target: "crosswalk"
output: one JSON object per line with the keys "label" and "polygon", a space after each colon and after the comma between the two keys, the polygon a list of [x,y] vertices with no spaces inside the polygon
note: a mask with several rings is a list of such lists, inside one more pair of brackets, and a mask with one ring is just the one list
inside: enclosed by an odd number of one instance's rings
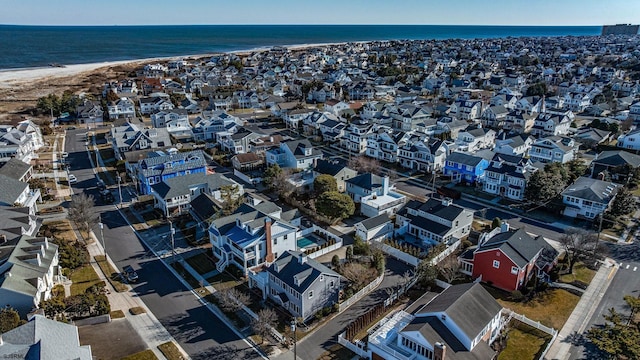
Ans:
{"label": "crosswalk", "polygon": [[629,271],[634,271],[634,272],[638,270],[638,266],[636,266],[630,267],[633,265],[629,264],[626,264],[620,263],[619,266],[620,269],[631,270]]}

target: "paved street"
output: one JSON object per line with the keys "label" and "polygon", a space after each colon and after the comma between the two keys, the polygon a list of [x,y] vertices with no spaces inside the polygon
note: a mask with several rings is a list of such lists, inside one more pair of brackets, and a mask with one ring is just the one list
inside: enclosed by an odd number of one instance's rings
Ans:
{"label": "paved street", "polygon": [[[157,259],[143,245],[113,205],[98,206],[104,225],[104,238],[108,254],[119,268],[131,264],[138,272],[141,280],[132,288],[176,340],[193,359],[257,359],[261,358],[245,341],[241,339],[219,319],[198,302],[197,298]],[[78,178],[78,182],[74,187],[76,193],[85,190],[95,196],[95,178],[85,150],[84,137],[77,134],[84,134],[84,130],[68,131],[65,148],[71,161],[71,172]],[[99,229],[95,229],[96,234],[100,234]]]}
{"label": "paved street", "polygon": [[400,285],[402,275],[411,267],[392,258],[387,258],[387,269],[383,280],[379,287],[366,296],[339,315],[334,318],[316,332],[308,336],[298,343],[297,356],[301,359],[316,359],[331,346],[337,343],[337,335],[342,332],[349,323],[373,307],[387,298],[385,291],[386,288],[393,288]]}
{"label": "paved street", "polygon": [[[601,301],[586,326],[585,331],[595,325],[600,325],[604,323],[603,315],[607,314],[609,308],[613,308],[624,314],[628,314],[629,310],[625,305],[623,298],[626,295],[640,296],[640,244],[637,242],[633,244],[624,245],[607,243],[609,250],[609,256],[620,264],[618,271],[611,281],[609,287],[603,296]],[[591,344],[584,342],[581,336],[576,336],[575,342],[570,351],[570,355],[569,359],[595,359],[601,357],[596,350]]]}

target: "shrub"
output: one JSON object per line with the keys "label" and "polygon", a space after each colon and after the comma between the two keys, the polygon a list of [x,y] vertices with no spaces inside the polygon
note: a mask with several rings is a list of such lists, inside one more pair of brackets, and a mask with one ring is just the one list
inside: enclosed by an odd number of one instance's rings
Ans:
{"label": "shrub", "polygon": [[517,290],[515,290],[511,292],[511,297],[513,301],[522,301],[524,298],[524,296],[521,291]]}

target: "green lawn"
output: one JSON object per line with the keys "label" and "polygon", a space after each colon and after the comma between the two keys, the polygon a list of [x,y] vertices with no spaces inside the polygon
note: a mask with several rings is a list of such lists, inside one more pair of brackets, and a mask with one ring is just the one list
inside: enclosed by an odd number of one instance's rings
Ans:
{"label": "green lawn", "polygon": [[85,265],[75,270],[71,273],[70,278],[73,283],[71,286],[71,295],[76,295],[83,294],[86,290],[88,288],[100,282],[101,281],[98,275],[90,264],[85,264]]}
{"label": "green lawn", "polygon": [[585,266],[585,264],[581,262],[577,262],[574,266],[572,274],[567,274],[560,276],[560,282],[571,283],[574,281],[579,281],[586,284],[590,283],[596,272],[596,271],[592,270]]}
{"label": "green lawn", "polygon": [[498,360],[509,360],[513,359],[524,360],[532,360],[537,359],[537,355],[545,345],[549,337],[543,337],[539,336],[547,334],[538,334],[526,325],[519,325],[518,328],[513,328],[509,330],[506,348],[499,353]]}
{"label": "green lawn", "polygon": [[215,289],[219,291],[228,288],[232,288],[237,286],[241,284],[241,282],[237,280],[226,272],[222,273],[214,276],[207,279],[207,280]]}
{"label": "green lawn", "polygon": [[186,262],[197,271],[201,275],[208,273],[214,270],[216,270],[216,266],[213,260],[205,253],[201,253],[187,259],[186,258]]}
{"label": "green lawn", "polygon": [[[550,327],[560,330],[570,315],[577,304],[580,298],[562,289],[551,289],[537,295],[533,300],[526,302],[515,302],[507,300],[508,296],[504,296],[505,292],[502,292],[502,296],[497,296],[497,300],[503,307],[508,308],[533,320],[538,321],[544,325]],[[491,289],[491,293],[496,297],[496,292],[500,292],[499,290]]]}

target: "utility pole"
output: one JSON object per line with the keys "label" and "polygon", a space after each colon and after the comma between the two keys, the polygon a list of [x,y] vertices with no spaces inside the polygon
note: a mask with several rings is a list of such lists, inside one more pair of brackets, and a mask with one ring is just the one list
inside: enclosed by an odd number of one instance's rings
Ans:
{"label": "utility pole", "polygon": [[122,197],[121,182],[121,178],[119,174],[117,176],[118,189],[119,193],[120,206],[122,209]]}
{"label": "utility pole", "polygon": [[172,262],[175,263],[175,245],[174,240],[175,230],[173,227],[171,219],[169,219],[170,229],[171,239],[172,257]]}
{"label": "utility pole", "polygon": [[290,325],[291,325],[291,330],[293,334],[294,348],[294,360],[297,360],[297,341],[296,326],[296,322],[295,318],[293,318]]}

